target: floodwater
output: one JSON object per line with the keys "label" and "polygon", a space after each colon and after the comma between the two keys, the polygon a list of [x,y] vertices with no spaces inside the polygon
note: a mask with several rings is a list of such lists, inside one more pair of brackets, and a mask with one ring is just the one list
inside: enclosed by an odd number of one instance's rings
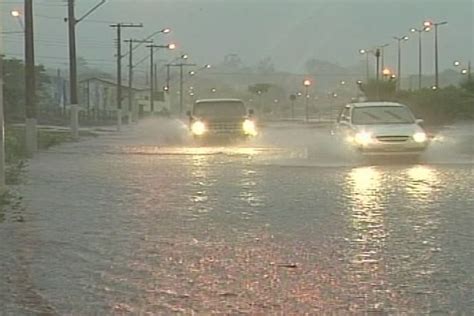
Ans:
{"label": "floodwater", "polygon": [[467,127],[454,127],[438,132],[432,147],[418,162],[396,161],[366,162],[349,154],[325,129],[269,125],[259,138],[248,143],[229,146],[196,147],[186,136],[185,128],[175,121],[148,121],[120,133],[107,133],[99,137],[57,147],[42,153],[30,162],[25,182],[16,188],[16,201],[0,213],[0,304],[3,314],[170,314],[175,313],[286,314],[349,313],[470,314],[474,309],[474,221],[473,132]]}

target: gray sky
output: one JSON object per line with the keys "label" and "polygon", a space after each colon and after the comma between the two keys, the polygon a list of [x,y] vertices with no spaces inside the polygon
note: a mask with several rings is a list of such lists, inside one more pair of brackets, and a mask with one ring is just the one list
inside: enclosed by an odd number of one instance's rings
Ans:
{"label": "gray sky", "polygon": [[[77,30],[78,44],[78,55],[87,58],[90,63],[110,70],[114,69],[113,55],[115,34],[106,22],[142,22],[145,28],[124,30],[124,37],[143,37],[160,28],[171,27],[174,33],[161,37],[161,43],[176,42],[182,51],[190,54],[196,63],[219,63],[227,53],[238,53],[246,64],[253,64],[265,57],[271,57],[277,69],[304,73],[304,61],[313,57],[347,66],[359,63],[364,58],[358,54],[358,49],[389,43],[386,54],[386,64],[396,69],[396,45],[393,36],[409,35],[409,28],[421,25],[424,19],[450,22],[439,29],[440,49],[440,69],[448,68],[456,58],[462,61],[474,60],[473,33],[474,0],[311,0],[109,0],[86,21],[80,23]],[[67,11],[66,2],[62,0],[35,0],[36,53],[38,62],[57,67],[64,66],[67,61],[67,24],[62,20]],[[13,8],[22,9],[22,0],[0,0],[1,19],[4,31],[18,31],[20,26],[8,13]],[[415,73],[417,69],[417,40],[413,35],[411,40],[404,44],[403,55],[405,73]],[[3,37],[3,49],[7,54],[22,57],[22,34],[11,34]],[[427,73],[433,73],[433,32],[424,34],[424,68]],[[77,0],[77,18],[100,0]],[[163,52],[162,58],[171,58],[171,53]],[[137,59],[147,53],[140,50]]]}

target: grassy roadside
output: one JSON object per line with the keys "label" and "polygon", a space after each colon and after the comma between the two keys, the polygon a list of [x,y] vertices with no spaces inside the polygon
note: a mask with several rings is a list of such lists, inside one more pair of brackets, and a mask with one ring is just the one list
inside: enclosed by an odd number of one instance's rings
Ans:
{"label": "grassy roadside", "polygon": [[[7,126],[5,130],[5,160],[6,160],[5,175],[6,185],[17,185],[21,183],[27,165],[28,157],[25,148],[25,131],[23,126]],[[22,197],[17,194],[14,190],[7,190],[2,194],[0,194],[0,223],[4,222],[8,218],[13,221],[18,222],[22,222],[25,220],[22,212]],[[66,130],[39,128],[38,133],[38,149],[41,151],[63,143],[73,141],[70,132]],[[80,137],[88,137],[97,136],[95,133],[88,131],[80,131]]]}
{"label": "grassy roadside", "polygon": [[[21,176],[27,164],[27,157],[25,149],[25,132],[24,127],[12,126],[7,126],[5,132],[5,139],[6,181],[7,185],[12,185],[17,184],[21,181]],[[63,143],[73,141],[70,132],[66,130],[42,129],[38,129],[38,150],[44,150]],[[94,133],[86,131],[81,131],[80,136],[95,136]]]}

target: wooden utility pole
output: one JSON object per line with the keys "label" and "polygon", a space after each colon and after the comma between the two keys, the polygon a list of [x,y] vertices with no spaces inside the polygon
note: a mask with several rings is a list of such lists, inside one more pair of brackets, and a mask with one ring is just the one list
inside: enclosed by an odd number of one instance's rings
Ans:
{"label": "wooden utility pole", "polygon": [[116,95],[117,109],[117,130],[120,131],[122,123],[122,73],[121,62],[122,58],[121,45],[121,29],[124,27],[130,28],[133,27],[143,27],[143,24],[123,23],[116,23],[109,26],[113,28],[116,28],[117,32],[117,72],[117,91]]}
{"label": "wooden utility pole", "polygon": [[32,156],[38,149],[37,142],[37,119],[36,96],[36,79],[35,68],[34,45],[33,7],[33,0],[25,0],[24,4],[25,24],[25,113],[26,119],[25,123],[26,151],[28,156]]}
{"label": "wooden utility pole", "polygon": [[88,16],[106,2],[106,0],[102,0],[88,11],[81,18],[77,19],[75,17],[75,0],[68,0],[68,16],[67,20],[68,24],[69,44],[69,60],[70,94],[71,116],[71,132],[73,139],[78,139],[79,135],[79,112],[77,78],[77,67],[76,44],[76,25]]}
{"label": "wooden utility pole", "polygon": [[[5,140],[4,136],[5,132],[4,127],[4,118],[3,95],[3,58],[4,57],[0,56],[0,194],[3,194],[5,191]],[[1,49],[1,42],[0,47]]]}

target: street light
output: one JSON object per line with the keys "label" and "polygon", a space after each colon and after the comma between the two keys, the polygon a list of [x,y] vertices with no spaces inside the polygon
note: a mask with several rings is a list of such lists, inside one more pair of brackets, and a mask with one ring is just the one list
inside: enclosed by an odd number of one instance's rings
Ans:
{"label": "street light", "polygon": [[13,10],[10,12],[12,17],[16,18],[23,32],[25,31],[24,21],[23,23],[23,21],[21,12],[17,10]]}
{"label": "street light", "polygon": [[382,72],[384,77],[392,76],[391,75],[392,73],[390,69],[386,68],[384,68]]}
{"label": "street light", "polygon": [[[461,74],[464,75],[468,75],[468,79],[470,82],[471,78],[471,62],[469,61],[467,65],[467,68],[462,68],[460,71]],[[453,64],[455,67],[459,67],[461,66],[461,62],[459,61],[454,61]]]}
{"label": "street light", "polygon": [[423,24],[425,28],[430,28],[434,26],[435,34],[435,43],[434,41],[435,49],[435,84],[434,86],[438,87],[439,85],[439,80],[438,53],[438,27],[442,25],[445,25],[449,22],[445,21],[441,22],[435,22],[427,20]]}
{"label": "street light", "polygon": [[401,87],[401,77],[402,79],[401,72],[401,45],[402,41],[406,41],[409,39],[408,36],[396,37],[395,35],[394,39],[397,40],[398,44],[398,73],[397,90],[399,91]]}

